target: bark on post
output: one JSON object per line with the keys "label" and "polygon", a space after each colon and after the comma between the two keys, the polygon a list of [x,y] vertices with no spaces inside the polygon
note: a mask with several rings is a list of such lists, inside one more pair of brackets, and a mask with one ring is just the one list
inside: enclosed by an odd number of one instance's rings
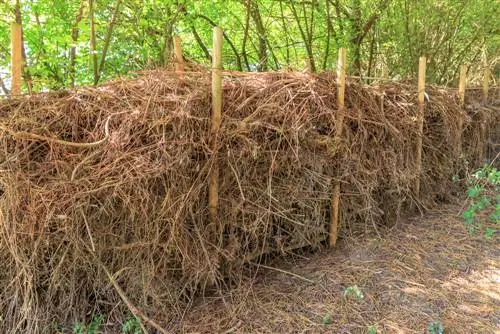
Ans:
{"label": "bark on post", "polygon": [[217,146],[217,138],[221,122],[222,106],[222,52],[222,47],[223,33],[222,29],[218,27],[214,27],[213,32],[212,80],[212,102],[211,125],[211,146],[213,154],[213,163],[209,177],[209,211],[211,220],[215,225],[217,222],[217,214],[219,198],[218,194],[219,188],[219,170]]}
{"label": "bark on post", "polygon": [[11,96],[13,97],[17,96],[21,94],[22,67],[22,32],[20,23],[13,22],[11,25],[11,67],[12,73]]}
{"label": "bark on post", "polygon": [[485,106],[488,102],[489,86],[489,84],[490,70],[487,64],[486,65],[484,70],[483,81],[482,89],[483,93],[483,103]]}
{"label": "bark on post", "polygon": [[[465,106],[465,95],[466,83],[467,65],[461,65],[460,69],[459,88],[460,107],[462,112]],[[458,124],[458,130],[459,136],[457,146],[457,150],[456,154],[458,158],[459,157],[462,151],[462,141],[463,121],[461,115],[459,115]]]}
{"label": "bark on post", "polygon": [[461,65],[460,70],[459,87],[460,107],[463,108],[464,108],[465,104],[465,95],[466,83],[467,65]]}
{"label": "bark on post", "polygon": [[184,64],[182,52],[182,47],[181,40],[179,36],[174,36],[173,40],[174,42],[175,63],[175,70],[181,80],[184,79]]}
{"label": "bark on post", "polygon": [[[338,118],[336,123],[335,142],[339,144],[342,136],[342,132],[344,124],[344,105],[345,89],[346,67],[346,48],[340,48],[339,53],[337,67],[337,96]],[[334,184],[334,188],[331,200],[331,216],[329,236],[329,246],[332,247],[336,244],[338,236],[340,204],[340,191],[341,193],[340,181],[336,180]]]}
{"label": "bark on post", "polygon": [[419,62],[418,85],[418,104],[417,127],[417,136],[416,159],[416,171],[415,194],[418,199],[420,193],[420,177],[422,166],[422,153],[423,131],[423,127],[425,108],[425,90],[426,68],[426,57],[420,57]]}

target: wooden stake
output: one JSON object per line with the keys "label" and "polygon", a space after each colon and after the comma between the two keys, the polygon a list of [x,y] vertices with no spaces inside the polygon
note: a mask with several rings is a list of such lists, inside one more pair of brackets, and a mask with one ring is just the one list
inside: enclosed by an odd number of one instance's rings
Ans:
{"label": "wooden stake", "polygon": [[[466,81],[467,69],[467,65],[461,65],[460,69],[459,88],[460,108],[464,110],[465,104],[465,97]],[[461,116],[462,115],[459,115],[458,120],[458,132],[459,134],[458,141],[456,149],[456,156],[459,157],[462,151],[462,142],[463,120]]]}
{"label": "wooden stake", "polygon": [[304,72],[310,73],[312,72],[310,59],[309,58],[305,58],[303,59],[304,65]]}
{"label": "wooden stake", "polygon": [[[336,127],[335,142],[338,146],[341,139],[344,122],[344,106],[345,90],[346,68],[346,48],[340,48],[339,53],[337,67],[337,99],[338,115],[339,115]],[[329,236],[329,246],[332,247],[336,244],[338,236],[340,201],[340,195],[341,189],[339,181],[335,181],[334,188],[331,200],[331,216]]]}
{"label": "wooden stake", "polygon": [[420,192],[420,177],[422,165],[422,151],[423,131],[423,127],[425,107],[425,90],[426,68],[426,57],[420,57],[419,62],[418,85],[418,106],[417,125],[418,129],[417,136],[416,159],[416,176],[415,193],[418,199]]}
{"label": "wooden stake", "polygon": [[178,73],[180,79],[184,79],[184,63],[182,53],[182,47],[181,40],[179,36],[174,36],[173,40],[174,44],[175,62],[175,67],[176,73]]}
{"label": "wooden stake", "polygon": [[212,67],[212,103],[211,126],[211,147],[213,151],[213,164],[210,172],[209,181],[209,210],[211,219],[214,224],[217,222],[217,212],[219,197],[218,198],[219,182],[219,170],[217,146],[217,135],[220,127],[222,114],[222,58],[222,47],[223,33],[222,29],[218,27],[214,27],[213,32],[213,53],[212,58],[213,62]]}
{"label": "wooden stake", "polygon": [[337,98],[337,103],[339,115],[339,119],[337,125],[335,136],[337,139],[341,139],[344,122],[344,105],[345,91],[346,69],[346,48],[339,48],[339,55],[337,67],[337,85],[338,89]]}
{"label": "wooden stake", "polygon": [[488,65],[487,63],[484,70],[483,83],[483,104],[485,104],[486,105],[488,101],[489,85],[490,70]]}
{"label": "wooden stake", "polygon": [[12,72],[11,95],[12,97],[17,96],[21,94],[22,67],[22,34],[21,25],[15,22],[11,24],[11,64]]}
{"label": "wooden stake", "polygon": [[467,65],[461,65],[460,70],[459,87],[460,107],[463,108],[464,108],[465,104],[465,95],[466,83]]}
{"label": "wooden stake", "polygon": [[338,235],[339,218],[340,198],[340,182],[335,181],[333,194],[331,199],[332,205],[331,219],[329,239],[329,246],[331,247],[335,246],[337,241]]}

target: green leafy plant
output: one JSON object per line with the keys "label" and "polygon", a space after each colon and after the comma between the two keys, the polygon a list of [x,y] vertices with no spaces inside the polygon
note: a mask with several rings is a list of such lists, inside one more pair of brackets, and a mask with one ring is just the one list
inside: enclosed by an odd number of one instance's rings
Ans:
{"label": "green leafy plant", "polygon": [[347,287],[344,291],[343,295],[345,296],[343,297],[354,297],[360,300],[364,298],[364,295],[361,289],[356,285],[354,285]]}
{"label": "green leafy plant", "polygon": [[377,330],[376,326],[372,325],[371,325],[367,327],[367,330],[368,334],[377,334]]}
{"label": "green leafy plant", "polygon": [[86,326],[82,323],[78,321],[73,324],[72,331],[73,334],[85,334],[86,328]]}
{"label": "green leafy plant", "polygon": [[463,217],[469,228],[469,233],[473,235],[481,231],[486,238],[491,238],[497,233],[496,228],[488,226],[483,226],[487,223],[492,223],[496,225],[500,222],[500,172],[494,167],[486,164],[483,168],[472,174],[468,181],[469,185],[467,190],[468,202],[467,208],[463,213]]}
{"label": "green leafy plant", "polygon": [[99,333],[99,330],[102,325],[104,320],[104,316],[102,315],[94,315],[90,323],[87,325],[83,323],[78,321],[73,324],[72,330],[73,334],[95,334]]}
{"label": "green leafy plant", "polygon": [[438,322],[431,322],[428,327],[428,330],[430,334],[443,334],[444,332],[444,330],[441,321],[436,321]]}
{"label": "green leafy plant", "polygon": [[141,328],[140,319],[134,316],[132,316],[123,323],[121,330],[122,334],[140,334],[141,332]]}

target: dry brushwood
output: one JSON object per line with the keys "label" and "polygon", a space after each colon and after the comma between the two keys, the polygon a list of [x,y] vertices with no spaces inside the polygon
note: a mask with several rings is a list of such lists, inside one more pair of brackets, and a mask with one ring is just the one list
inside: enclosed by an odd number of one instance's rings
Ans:
{"label": "dry brushwood", "polygon": [[[457,93],[429,86],[424,129],[421,199],[414,198],[412,186],[416,176],[414,156],[416,137],[416,87],[394,83],[371,87],[353,83],[347,86],[345,125],[341,142],[333,140],[337,114],[335,78],[332,74],[317,75],[293,73],[240,74],[225,73],[223,93],[223,119],[217,142],[220,171],[220,203],[218,221],[212,224],[207,217],[207,177],[213,162],[210,144],[210,73],[187,73],[182,83],[173,72],[150,71],[135,79],[101,86],[0,101],[0,182],[3,193],[0,200],[0,261],[1,267],[0,332],[36,332],[45,330],[55,316],[61,324],[83,318],[94,312],[119,314],[128,311],[119,298],[126,300],[150,319],[156,318],[149,310],[182,316],[182,305],[207,284],[241,277],[243,265],[264,253],[289,252],[298,247],[309,246],[318,247],[327,236],[332,186],[334,180],[342,181],[341,212],[343,231],[360,231],[392,222],[413,205],[430,207],[450,194],[451,177],[460,170],[454,146],[458,140],[458,122],[461,118],[471,135],[477,133],[477,126],[458,106]],[[482,143],[481,138],[464,146],[463,157],[474,160]],[[176,318],[162,318],[161,325],[168,327]],[[477,114],[484,120],[492,114],[482,109]],[[112,286],[122,287],[118,295]]]}

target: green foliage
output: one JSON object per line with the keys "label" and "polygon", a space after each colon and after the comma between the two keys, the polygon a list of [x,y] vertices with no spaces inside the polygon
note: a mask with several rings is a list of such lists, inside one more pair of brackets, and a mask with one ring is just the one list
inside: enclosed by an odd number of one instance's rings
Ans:
{"label": "green foliage", "polygon": [[377,334],[377,330],[376,326],[372,325],[370,326],[368,326],[367,329],[368,334]]}
{"label": "green foliage", "polygon": [[484,227],[485,223],[497,225],[500,221],[500,172],[494,167],[490,165],[485,165],[484,167],[473,174],[469,179],[469,186],[467,190],[468,202],[468,207],[463,213],[463,217],[465,222],[469,228],[469,232],[473,235],[481,231],[486,238],[492,238],[496,233],[496,228],[488,226]]}
{"label": "green foliage", "polygon": [[140,319],[136,317],[131,317],[125,321],[122,326],[121,330],[122,334],[140,334],[141,330]]}
{"label": "green foliage", "polygon": [[429,334],[443,334],[444,332],[444,330],[441,321],[436,321],[438,322],[431,322],[428,326],[428,330]]}
{"label": "green foliage", "polygon": [[[401,0],[344,0],[336,1],[316,0],[307,2],[276,0],[220,0],[206,1],[184,0],[104,0],[94,1],[94,10],[90,12],[88,1],[74,0],[26,0],[21,2],[21,15],[26,53],[26,68],[31,77],[34,91],[72,87],[73,78],[77,86],[94,83],[93,63],[90,47],[90,17],[94,18],[98,60],[100,82],[132,71],[162,66],[171,54],[173,34],[182,37],[184,57],[200,63],[209,63],[212,39],[212,25],[220,25],[226,33],[224,44],[223,59],[225,68],[249,71],[262,70],[277,70],[287,67],[302,69],[307,58],[317,71],[335,68],[336,55],[338,47],[347,47],[350,65],[349,72],[368,76],[381,75],[386,68],[390,76],[398,78],[415,77],[419,56],[427,54],[429,61],[427,70],[429,83],[451,84],[457,77],[459,65],[466,62],[477,63],[484,50],[491,55],[500,53],[500,40],[496,17],[500,9],[500,3],[495,0],[474,1],[434,0],[411,1]],[[10,24],[14,18],[14,7],[10,1],[0,2],[0,77],[9,87],[10,37]],[[112,25],[116,7],[118,14]],[[107,46],[105,60],[103,53]]]}
{"label": "green foliage", "polygon": [[331,317],[332,317],[331,313],[327,313],[323,318],[322,323],[323,321],[323,325],[327,325],[331,323]]}
{"label": "green foliage", "polygon": [[[104,323],[104,315],[94,315],[90,323],[88,324],[78,321],[73,324],[72,329],[72,334],[96,334],[101,333],[101,328]],[[140,319],[134,316],[130,316],[121,326],[121,334],[141,334],[142,332]]]}
{"label": "green foliage", "polygon": [[78,321],[74,323],[72,330],[73,334],[98,334],[99,330],[102,325],[104,320],[104,316],[102,315],[94,315],[90,323],[87,325]]}
{"label": "green foliage", "polygon": [[346,288],[343,293],[344,297],[354,297],[359,300],[363,299],[364,297],[364,295],[361,289],[356,285],[353,285]]}

